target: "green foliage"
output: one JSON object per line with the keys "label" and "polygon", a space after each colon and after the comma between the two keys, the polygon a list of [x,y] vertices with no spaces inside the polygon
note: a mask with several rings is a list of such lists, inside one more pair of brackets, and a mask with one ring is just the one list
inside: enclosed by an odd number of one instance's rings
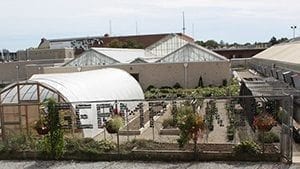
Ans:
{"label": "green foliage", "polygon": [[152,141],[154,140],[138,139],[132,139],[134,140],[125,143],[121,145],[121,149],[124,151],[131,152],[133,148],[141,149],[152,150],[163,149],[165,148],[165,144],[158,142]]}
{"label": "green foliage", "polygon": [[261,151],[261,150],[260,146],[253,141],[247,140],[249,141],[244,141],[239,144],[235,146],[234,147],[233,149],[236,154],[244,154],[255,155],[260,153]]}
{"label": "green foliage", "polygon": [[38,146],[39,150],[48,154],[53,158],[59,159],[63,154],[64,152],[64,137],[63,132],[61,129],[59,114],[58,110],[56,106],[57,105],[55,100],[51,98],[46,100],[45,100],[44,104],[45,104],[48,110],[47,122],[49,127],[49,133],[38,142]]}
{"label": "green foliage", "polygon": [[166,118],[168,119],[164,119],[162,123],[162,125],[164,129],[171,128],[176,128],[177,127],[176,120],[175,120],[172,118]]}
{"label": "green foliage", "polygon": [[205,111],[205,123],[209,130],[212,131],[214,129],[213,122],[214,116],[218,115],[217,114],[218,109],[217,109],[215,100],[210,100],[207,104]]}
{"label": "green foliage", "polygon": [[123,128],[124,123],[123,122],[123,118],[120,116],[114,116],[113,118],[106,122],[106,126],[105,126],[108,132],[111,133],[117,133],[122,126]]}
{"label": "green foliage", "polygon": [[223,79],[222,84],[222,86],[226,87],[227,85],[227,79]]}
{"label": "green foliage", "polygon": [[180,130],[179,139],[177,139],[177,141],[179,145],[179,147],[182,147],[188,143],[191,139],[193,140],[195,145],[196,145],[200,132],[205,128],[205,124],[203,118],[198,114],[194,112],[192,107],[190,106],[183,106],[179,108],[177,119],[178,117],[177,123],[178,127]]}
{"label": "green foliage", "polygon": [[182,88],[182,87],[177,81],[174,86],[173,87],[173,88],[178,89]]}
{"label": "green foliage", "polygon": [[234,137],[235,131],[235,127],[231,125],[227,127],[227,137],[229,141],[232,141]]}
{"label": "green foliage", "polygon": [[198,87],[199,87],[203,88],[204,86],[202,76],[200,76],[198,83]]}
{"label": "green foliage", "polygon": [[80,139],[76,138],[67,138],[65,148],[66,146],[66,151],[70,153],[86,153],[99,154],[105,152],[109,152],[115,150],[116,146],[115,143],[106,140],[96,141],[91,138],[84,138]]}
{"label": "green foliage", "polygon": [[155,89],[155,86],[151,85],[149,85],[146,89],[146,91],[150,91],[151,89]]}
{"label": "green foliage", "polygon": [[258,138],[258,139],[260,142],[269,143],[276,143],[280,141],[279,136],[273,132],[266,132],[263,134],[264,133],[259,133]]}
{"label": "green foliage", "polygon": [[144,48],[143,45],[142,45],[139,43],[133,40],[123,41],[117,40],[119,39],[115,39],[113,40],[107,45],[111,48],[129,48],[140,49]]}
{"label": "green foliage", "polygon": [[234,79],[230,81],[229,85],[225,86],[217,87],[199,87],[195,89],[185,89],[181,88],[180,84],[178,83],[175,84],[172,89],[166,86],[161,88],[161,89],[151,87],[151,89],[146,91],[145,94],[146,99],[162,98],[166,97],[170,98],[177,97],[184,98],[191,97],[195,97],[193,98],[216,96],[216,97],[221,96],[238,96],[239,94],[239,89],[240,89],[238,81]]}
{"label": "green foliage", "polygon": [[0,142],[0,153],[6,151],[6,147],[4,143],[2,142]]}
{"label": "green foliage", "polygon": [[217,42],[213,40],[207,40],[206,42],[202,41],[196,41],[197,44],[206,48],[211,49],[215,49],[219,47],[219,46],[218,42]]}
{"label": "green foliage", "polygon": [[22,151],[35,150],[36,148],[36,139],[33,137],[29,135],[29,136],[23,133],[19,134],[13,135],[9,135],[6,142],[5,144],[4,142],[5,148],[2,150],[8,151],[12,151],[17,152]]}

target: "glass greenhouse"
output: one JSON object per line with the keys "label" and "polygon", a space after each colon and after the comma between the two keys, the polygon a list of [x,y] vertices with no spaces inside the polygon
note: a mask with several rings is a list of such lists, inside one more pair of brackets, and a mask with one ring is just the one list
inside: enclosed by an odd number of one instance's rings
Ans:
{"label": "glass greenhouse", "polygon": [[184,62],[197,62],[214,61],[227,60],[226,58],[214,52],[202,47],[198,45],[187,41],[181,37],[177,35],[169,35],[161,40],[145,49],[134,49],[112,48],[93,48],[85,52],[81,55],[63,66],[76,66],[80,67],[102,65],[120,64],[143,63],[152,63],[165,62],[169,63]]}

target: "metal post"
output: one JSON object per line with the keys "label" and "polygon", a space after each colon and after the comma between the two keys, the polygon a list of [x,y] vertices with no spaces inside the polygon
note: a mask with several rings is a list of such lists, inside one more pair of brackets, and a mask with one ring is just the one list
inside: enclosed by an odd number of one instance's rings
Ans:
{"label": "metal post", "polygon": [[294,25],[292,26],[291,27],[292,31],[293,29],[293,38],[295,38],[295,29],[298,27]]}
{"label": "metal post", "polygon": [[293,103],[294,97],[293,95],[290,95],[290,104],[289,119],[288,125],[289,127],[289,143],[290,159],[288,159],[288,163],[292,163],[293,151],[293,144],[292,140],[293,136],[293,107],[294,101]]}
{"label": "metal post", "polygon": [[[129,116],[128,118],[129,115],[127,110],[125,110],[126,112],[126,121],[127,129],[127,133],[129,133]],[[129,134],[127,134],[127,141],[129,141]]]}

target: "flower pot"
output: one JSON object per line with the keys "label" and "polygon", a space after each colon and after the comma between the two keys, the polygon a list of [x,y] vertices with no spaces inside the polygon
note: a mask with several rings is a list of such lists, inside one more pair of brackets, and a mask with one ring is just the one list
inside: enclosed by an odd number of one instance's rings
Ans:
{"label": "flower pot", "polygon": [[106,127],[107,132],[111,134],[113,134],[118,132],[119,131],[111,127]]}
{"label": "flower pot", "polygon": [[36,130],[39,135],[44,135],[48,134],[49,130],[49,128],[47,127],[37,127]]}

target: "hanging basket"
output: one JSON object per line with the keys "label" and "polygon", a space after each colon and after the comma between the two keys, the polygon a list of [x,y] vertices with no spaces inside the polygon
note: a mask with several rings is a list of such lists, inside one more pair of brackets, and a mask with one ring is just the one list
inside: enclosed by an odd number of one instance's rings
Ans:
{"label": "hanging basket", "polygon": [[35,128],[38,134],[40,135],[44,135],[48,134],[49,130],[49,128],[44,126],[45,127],[37,127]]}

